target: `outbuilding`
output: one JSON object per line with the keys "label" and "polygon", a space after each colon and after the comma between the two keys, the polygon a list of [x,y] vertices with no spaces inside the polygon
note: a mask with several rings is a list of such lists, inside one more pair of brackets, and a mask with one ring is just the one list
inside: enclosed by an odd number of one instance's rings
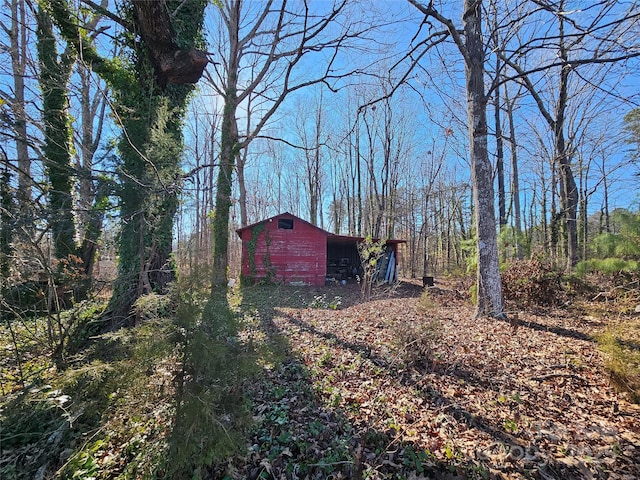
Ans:
{"label": "outbuilding", "polygon": [[[362,267],[357,245],[364,241],[363,237],[337,235],[326,231],[290,213],[283,213],[236,230],[242,241],[242,276],[251,281],[270,281],[303,285],[323,285],[328,282],[347,280],[362,274]],[[394,282],[398,277],[398,245],[405,240],[386,240],[386,249],[377,269],[379,281]]]}

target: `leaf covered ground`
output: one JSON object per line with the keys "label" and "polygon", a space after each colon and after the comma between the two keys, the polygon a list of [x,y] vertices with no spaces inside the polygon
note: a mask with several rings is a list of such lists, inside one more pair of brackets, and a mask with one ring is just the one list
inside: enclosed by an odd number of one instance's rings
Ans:
{"label": "leaf covered ground", "polygon": [[144,315],[139,326],[98,335],[69,361],[68,369],[59,372],[47,361],[45,319],[28,319],[10,324],[22,343],[8,342],[13,337],[0,327],[0,338],[5,340],[0,359],[0,478],[31,479],[275,479],[425,479],[484,478],[507,479],[640,479],[640,406],[613,388],[605,362],[611,361],[594,340],[607,329],[606,351],[628,351],[620,365],[637,364],[640,341],[636,296],[624,306],[600,288],[588,294],[589,301],[564,295],[555,307],[510,308],[508,321],[474,317],[467,281],[452,280],[428,289],[407,281],[390,291],[375,290],[373,300],[362,301],[358,284],[321,287],[253,286],[212,295],[192,283],[179,284],[171,295],[145,297]]}
{"label": "leaf covered ground", "polygon": [[246,384],[255,422],[248,452],[209,472],[213,477],[294,479],[315,478],[449,478],[640,479],[640,408],[612,388],[594,337],[606,327],[605,321],[578,308],[511,311],[509,321],[475,317],[465,290],[453,284],[437,286],[424,295],[421,287],[405,282],[394,293],[361,303],[357,285],[327,287],[312,291],[287,287],[254,287],[244,291],[241,308],[248,322],[245,334],[251,342],[263,342],[281,353],[280,359],[262,364],[264,375]]}

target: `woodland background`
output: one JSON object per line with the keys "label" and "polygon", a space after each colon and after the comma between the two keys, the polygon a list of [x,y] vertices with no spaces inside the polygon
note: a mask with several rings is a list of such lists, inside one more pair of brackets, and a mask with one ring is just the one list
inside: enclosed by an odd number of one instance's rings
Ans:
{"label": "woodland background", "polygon": [[[14,422],[3,442],[12,453],[2,468],[16,468],[48,439],[62,452],[24,475],[41,474],[95,458],[74,443],[98,424],[104,407],[118,401],[108,381],[114,369],[101,346],[116,344],[151,371],[164,361],[173,378],[171,395],[211,395],[210,406],[227,397],[198,383],[248,346],[226,342],[241,332],[234,290],[225,287],[239,275],[240,245],[234,230],[286,210],[336,234],[406,239],[400,274],[407,279],[476,274],[476,288],[464,279],[464,295],[477,301],[476,313],[503,317],[523,305],[562,306],[567,291],[621,300],[620,314],[633,314],[637,299],[640,252],[640,230],[638,162],[640,145],[640,7],[636,1],[608,0],[593,2],[564,0],[428,2],[178,0],[156,1],[3,0],[0,37],[0,267],[3,356],[2,394],[14,414],[34,400],[44,407],[29,426]],[[607,339],[623,358],[617,371],[624,389],[634,391],[634,374],[623,368],[637,364],[634,330]],[[85,407],[67,410],[67,389],[100,401],[82,421],[92,427],[80,434],[71,427]],[[187,402],[177,408],[172,432],[184,433],[197,423]],[[148,341],[150,319],[173,319],[156,344]],[[341,303],[313,293],[308,304],[333,309]],[[234,371],[225,394],[236,394],[245,372]],[[202,464],[211,465],[210,451],[203,447]],[[38,424],[46,425],[45,432],[24,434]],[[589,281],[612,289],[592,292]]]}

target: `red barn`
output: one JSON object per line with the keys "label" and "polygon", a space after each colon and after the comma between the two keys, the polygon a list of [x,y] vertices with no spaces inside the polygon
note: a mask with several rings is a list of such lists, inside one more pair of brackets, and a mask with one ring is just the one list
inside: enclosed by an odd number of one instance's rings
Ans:
{"label": "red barn", "polygon": [[[338,235],[326,231],[290,213],[284,213],[239,229],[237,233],[242,241],[242,277],[257,280],[277,281],[291,284],[324,285],[328,278],[339,280],[350,278],[360,272],[361,264],[357,246],[364,238]],[[390,265],[388,269],[392,278],[397,278],[397,245],[404,240],[388,240],[387,245],[387,260],[392,257],[393,269]]]}

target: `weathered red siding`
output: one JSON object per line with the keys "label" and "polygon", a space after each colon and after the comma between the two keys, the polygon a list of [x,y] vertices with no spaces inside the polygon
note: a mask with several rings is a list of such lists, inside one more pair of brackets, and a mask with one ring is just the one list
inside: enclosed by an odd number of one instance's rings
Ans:
{"label": "weathered red siding", "polygon": [[[242,273],[245,277],[258,279],[267,278],[270,270],[273,280],[289,283],[301,282],[312,285],[321,285],[325,284],[326,264],[327,233],[309,223],[289,214],[283,214],[265,221],[246,228],[241,231],[243,250]],[[293,223],[293,229],[278,228],[278,219],[291,219]],[[253,265],[249,258],[251,246],[255,241],[255,249]],[[253,240],[253,231],[259,232],[258,236]]]}

